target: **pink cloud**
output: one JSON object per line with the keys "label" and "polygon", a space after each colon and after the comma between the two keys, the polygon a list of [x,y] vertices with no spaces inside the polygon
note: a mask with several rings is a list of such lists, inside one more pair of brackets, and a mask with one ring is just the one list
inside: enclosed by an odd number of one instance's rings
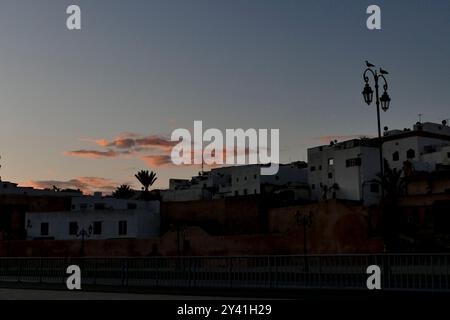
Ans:
{"label": "pink cloud", "polygon": [[119,154],[116,152],[112,150],[103,151],[89,150],[83,149],[81,150],[77,150],[65,152],[64,155],[91,159],[109,158],[113,158],[118,156]]}
{"label": "pink cloud", "polygon": [[87,194],[91,194],[94,192],[99,191],[107,193],[114,191],[119,184],[114,182],[110,179],[103,178],[97,177],[79,177],[65,181],[57,180],[33,180],[24,182],[21,184],[22,186],[31,187],[39,189],[51,189],[55,186],[61,189],[78,189]]}

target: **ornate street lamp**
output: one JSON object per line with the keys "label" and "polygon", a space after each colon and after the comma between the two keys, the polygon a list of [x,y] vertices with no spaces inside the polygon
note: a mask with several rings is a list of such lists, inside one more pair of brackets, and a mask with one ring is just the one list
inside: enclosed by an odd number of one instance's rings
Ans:
{"label": "ornate street lamp", "polygon": [[390,96],[388,95],[386,91],[385,91],[381,97],[380,99],[381,105],[382,110],[385,112],[389,109],[390,105],[390,100],[391,102]]}
{"label": "ornate street lamp", "polygon": [[[86,232],[84,226],[81,231],[76,234],[76,237],[81,237],[81,242],[80,255],[83,256],[85,255],[85,238],[87,237],[89,238],[93,231],[93,228],[91,224]],[[77,225],[77,229],[79,228]]]}
{"label": "ornate street lamp", "polygon": [[373,91],[369,84],[367,82],[362,93],[365,101],[368,105],[370,105],[373,99]]}
{"label": "ornate street lamp", "polygon": [[304,240],[303,238],[304,256],[305,272],[309,272],[309,267],[307,257],[308,252],[307,251],[307,229],[311,228],[312,222],[312,214],[310,211],[309,214],[301,214],[298,210],[295,215],[297,225],[299,226],[303,226],[303,234]]}
{"label": "ornate street lamp", "polygon": [[[364,88],[362,92],[364,100],[369,106],[372,102],[374,92],[369,84],[369,73],[373,76],[375,87],[375,98],[377,110],[378,139],[379,141],[379,151],[380,171],[382,176],[384,176],[384,161],[382,149],[381,121],[380,118],[380,107],[385,112],[389,109],[390,105],[391,99],[387,92],[388,86],[385,76],[389,73],[381,68],[380,67],[379,71],[372,69],[376,66],[366,61],[366,65],[367,67],[363,74],[365,84]],[[379,91],[379,78],[383,79],[384,83],[383,88],[384,92],[380,98]],[[384,196],[384,191],[383,186],[381,186],[382,196]]]}

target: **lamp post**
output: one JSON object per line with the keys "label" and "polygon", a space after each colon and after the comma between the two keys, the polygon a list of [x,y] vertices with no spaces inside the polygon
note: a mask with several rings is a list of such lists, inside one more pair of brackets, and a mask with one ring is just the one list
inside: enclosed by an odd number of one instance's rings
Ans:
{"label": "lamp post", "polygon": [[[365,82],[365,86],[362,92],[365,101],[368,105],[372,104],[374,92],[369,84],[369,76],[367,75],[372,75],[373,77],[375,88],[375,99],[377,110],[378,139],[379,141],[379,153],[380,169],[381,177],[385,176],[384,175],[384,164],[382,146],[381,124],[380,115],[380,104],[382,109],[385,113],[389,108],[391,99],[387,92],[388,86],[385,76],[389,73],[381,68],[380,67],[379,71],[373,69],[375,66],[366,61],[367,68],[364,70],[363,77]],[[383,87],[384,91],[380,98],[379,91],[379,83],[380,77],[384,83]],[[382,194],[384,197],[384,189],[382,184],[381,187]]]}
{"label": "lamp post", "polygon": [[303,243],[305,267],[305,272],[309,272],[309,268],[307,258],[307,230],[312,224],[312,216],[311,211],[308,215],[302,214],[298,211],[297,211],[295,215],[296,219],[296,222],[298,226],[303,226],[303,235],[304,239]]}
{"label": "lamp post", "polygon": [[80,254],[81,256],[85,256],[85,238],[90,236],[91,235],[93,230],[92,225],[90,225],[87,231],[86,231],[84,227],[76,234],[77,237],[81,237],[81,243]]}

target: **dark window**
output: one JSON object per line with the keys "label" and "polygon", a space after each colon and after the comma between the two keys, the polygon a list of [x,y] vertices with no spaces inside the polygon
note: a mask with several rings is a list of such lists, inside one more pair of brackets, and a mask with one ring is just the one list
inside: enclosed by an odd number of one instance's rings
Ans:
{"label": "dark window", "polygon": [[234,195],[235,193],[235,196],[237,196],[239,195],[239,191],[235,191]]}
{"label": "dark window", "polygon": [[315,166],[311,166],[310,169],[311,172],[313,172],[317,169],[316,168]]}
{"label": "dark window", "polygon": [[322,166],[321,164],[318,168],[319,172],[320,171],[322,170]]}
{"label": "dark window", "polygon": [[236,182],[239,182],[239,178],[236,178]]}
{"label": "dark window", "polygon": [[127,203],[127,209],[130,210],[136,210],[137,208],[137,204],[135,203]]}
{"label": "dark window", "polygon": [[375,183],[374,183],[370,185],[370,191],[373,193],[379,193],[379,185]]}
{"label": "dark window", "polygon": [[78,231],[78,223],[76,222],[70,222],[69,225],[69,235],[77,235]]}
{"label": "dark window", "polygon": [[328,178],[331,179],[333,178],[333,175],[330,171],[328,174]]}
{"label": "dark window", "polygon": [[257,194],[257,189],[254,189],[254,194]]}
{"label": "dark window", "polygon": [[393,161],[399,161],[399,151],[398,153],[397,151],[393,153],[392,156]]}
{"label": "dark window", "polygon": [[101,235],[102,233],[102,222],[100,221],[95,221],[93,224],[93,234],[96,235]]}
{"label": "dark window", "polygon": [[85,210],[89,207],[88,206],[87,204],[80,204],[80,210]]}
{"label": "dark window", "polygon": [[414,159],[415,157],[415,150],[411,149],[409,149],[406,154],[408,160],[409,159]]}
{"label": "dark window", "polygon": [[41,236],[48,236],[49,234],[49,223],[41,223],[41,233],[40,231]]}
{"label": "dark window", "polygon": [[127,221],[119,221],[119,235],[127,235]]}
{"label": "dark window", "polygon": [[354,158],[350,159],[347,159],[346,162],[346,167],[350,167],[361,166],[362,163],[361,158]]}
{"label": "dark window", "polygon": [[103,203],[95,203],[94,208],[96,210],[105,210],[105,204]]}
{"label": "dark window", "polygon": [[315,184],[312,184],[311,187],[312,190],[315,190]]}
{"label": "dark window", "polygon": [[255,173],[254,178],[255,179],[257,179],[257,175]]}
{"label": "dark window", "polygon": [[244,189],[244,195],[247,195],[248,193],[247,189]]}
{"label": "dark window", "polygon": [[71,206],[72,210],[75,210],[77,208],[75,207],[77,206],[73,205]]}
{"label": "dark window", "polygon": [[447,158],[449,158],[450,160],[450,152],[447,152]]}
{"label": "dark window", "polygon": [[244,177],[244,180],[247,181],[247,177]]}

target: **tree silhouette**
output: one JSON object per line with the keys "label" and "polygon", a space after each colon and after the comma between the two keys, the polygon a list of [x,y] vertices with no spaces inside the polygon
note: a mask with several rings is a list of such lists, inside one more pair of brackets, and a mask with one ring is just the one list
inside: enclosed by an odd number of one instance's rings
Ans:
{"label": "tree silhouette", "polygon": [[378,173],[375,182],[379,184],[384,190],[384,196],[381,201],[380,206],[381,204],[382,215],[384,234],[386,245],[389,250],[397,250],[399,245],[399,235],[401,224],[401,220],[399,216],[398,200],[406,192],[406,184],[403,173],[403,170],[392,169],[387,161],[385,159],[384,166],[384,174]]}
{"label": "tree silhouette", "polygon": [[122,185],[121,185],[114,191],[112,195],[114,198],[121,199],[129,199],[133,197],[135,193],[131,188],[129,185],[124,184]]}
{"label": "tree silhouette", "polygon": [[154,184],[157,179],[156,175],[157,174],[152,171],[150,172],[147,170],[140,170],[135,176],[138,181],[142,184],[144,192],[146,193],[148,192],[150,187]]}

